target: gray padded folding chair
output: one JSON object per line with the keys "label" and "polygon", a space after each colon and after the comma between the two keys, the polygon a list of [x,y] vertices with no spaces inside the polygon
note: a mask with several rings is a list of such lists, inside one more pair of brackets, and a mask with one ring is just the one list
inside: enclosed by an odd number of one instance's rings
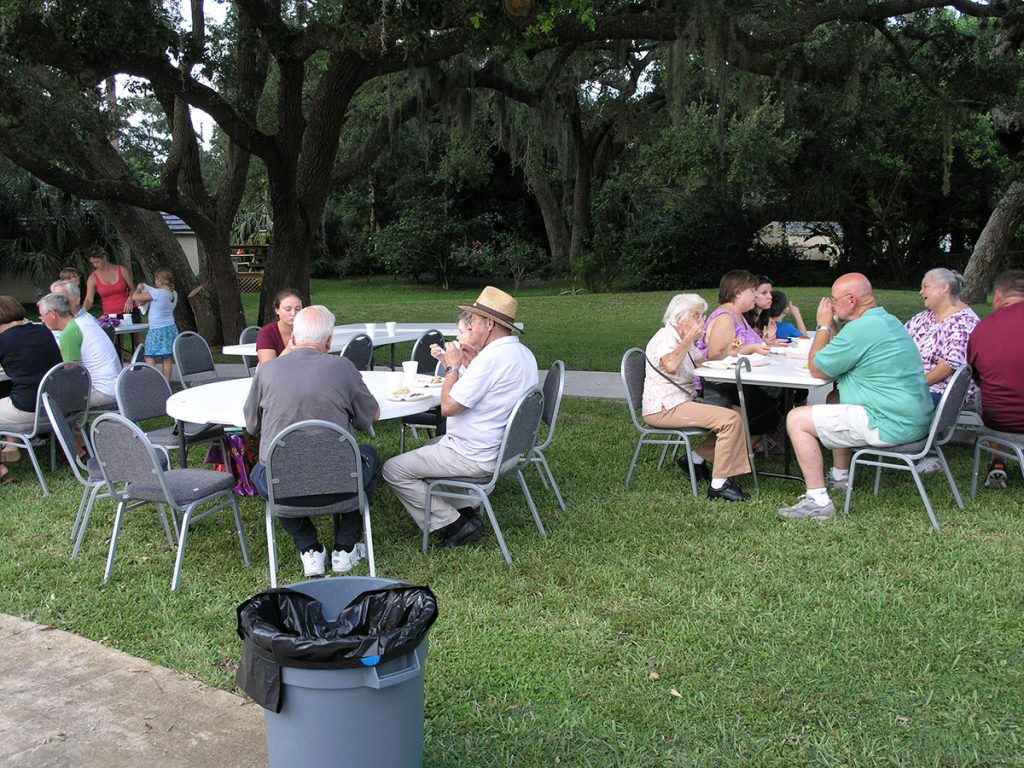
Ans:
{"label": "gray padded folding chair", "polygon": [[[438,329],[430,329],[421,335],[414,345],[410,359],[417,362],[417,374],[422,375],[437,375],[440,364],[430,353],[430,345],[437,344],[444,347],[444,336]],[[405,452],[405,445],[406,427],[411,428],[414,437],[418,437],[418,430],[422,429],[436,432],[444,419],[440,412],[441,408],[437,407],[426,411],[401,418],[400,447],[400,452]]]}
{"label": "gray padded folding chair", "polygon": [[[139,423],[152,419],[167,417],[166,402],[171,395],[170,386],[159,370],[145,363],[137,363],[128,366],[121,371],[115,383],[115,391],[119,412],[132,422]],[[179,450],[179,464],[185,468],[187,461],[187,448],[195,444],[219,442],[225,456],[230,455],[224,441],[224,430],[222,426],[179,421],[173,426],[159,428],[146,432],[147,438],[169,457],[169,452],[175,449]]]}
{"label": "gray padded folding chair", "polygon": [[[256,342],[260,331],[260,326],[252,325],[243,329],[239,338],[239,344],[247,344]],[[258,362],[258,357],[249,355],[246,355],[241,357],[246,369],[247,376],[252,377]]]}
{"label": "gray padded folding chair", "polygon": [[135,348],[129,362],[129,366],[139,362],[144,362],[145,352],[145,343],[140,343]]}
{"label": "gray padded folding chair", "polygon": [[530,462],[536,466],[539,474],[544,485],[552,490],[562,511],[567,509],[544,452],[551,444],[553,439],[565,383],[565,367],[563,361],[557,359],[548,371],[543,384],[544,406],[542,420],[548,427],[544,440],[535,446]]}
{"label": "gray padded folding chair", "polygon": [[5,427],[0,433],[6,437],[0,438],[0,445],[16,447],[26,451],[39,481],[44,495],[50,495],[41,467],[32,444],[35,438],[50,436],[50,469],[54,469],[56,457],[51,427],[43,405],[42,396],[48,393],[68,417],[75,417],[78,425],[83,425],[88,417],[91,379],[83,364],[74,362],[56,364],[42,377],[37,393],[35,410],[30,430],[17,432]]}
{"label": "gray padded folding chair", "polygon": [[179,584],[189,530],[193,524],[213,513],[228,508],[232,508],[244,564],[250,564],[248,547],[234,490],[235,480],[231,473],[200,469],[178,469],[166,470],[155,448],[138,426],[119,414],[102,414],[91,426],[91,443],[109,494],[118,502],[104,577],[104,584],[110,579],[116,554],[119,533],[125,512],[149,504],[156,504],[171,545],[173,541],[163,507],[168,507],[178,533],[177,553],[171,581],[171,591],[176,590]]}
{"label": "gray padded folding chair", "polygon": [[339,355],[346,358],[353,362],[358,371],[368,371],[372,370],[373,360],[373,343],[370,337],[365,334],[358,334],[350,339],[341,351]]}
{"label": "gray padded folding chair", "polygon": [[173,356],[182,388],[232,379],[232,377],[219,376],[209,346],[203,337],[193,331],[184,331],[175,338],[173,344]]}
{"label": "gray padded folding chair", "polygon": [[909,471],[912,475],[934,529],[939,532],[940,525],[935,515],[916,463],[931,452],[937,456],[953,495],[960,509],[964,508],[963,501],[942,449],[951,438],[956,427],[958,416],[971,382],[971,368],[964,364],[954,372],[934,412],[930,428],[924,440],[887,447],[866,447],[857,449],[852,458],[847,486],[844,513],[849,513],[857,465],[876,466],[874,496],[878,497],[880,490],[882,468]]}
{"label": "gray padded folding chair", "polygon": [[512,411],[499,450],[497,463],[492,475],[484,477],[463,477],[427,478],[427,484],[422,549],[426,551],[429,544],[430,522],[433,497],[437,497],[455,501],[478,502],[483,505],[506,562],[512,566],[512,560],[489,498],[500,479],[514,472],[517,476],[522,490],[541,536],[547,536],[522,471],[530,465],[544,408],[544,396],[540,389],[532,388],[521,397]]}
{"label": "gray padded folding chair", "polygon": [[[277,587],[277,562],[274,517],[300,517],[330,515],[361,511],[370,577],[376,576],[369,505],[363,484],[361,455],[355,438],[340,426],[323,420],[305,420],[294,424],[279,433],[268,447],[266,466],[268,497],[266,508],[266,529],[271,587]],[[317,495],[323,506],[299,506],[287,503],[297,498]]]}
{"label": "gray padded folding chair", "polygon": [[1010,461],[1016,461],[1020,467],[1024,477],[1024,434],[998,431],[983,426],[979,429],[977,441],[975,445],[971,484],[971,496],[976,497],[981,455],[983,450]]}
{"label": "gray padded folding chair", "polygon": [[706,430],[693,428],[677,429],[662,429],[652,427],[643,422],[641,412],[647,364],[644,350],[637,348],[631,348],[624,353],[621,364],[621,374],[626,393],[627,404],[633,424],[640,434],[625,481],[628,490],[642,448],[646,445],[662,446],[662,452],[658,464],[658,469],[662,466],[668,454],[669,447],[673,449],[673,454],[680,447],[684,448],[688,466],[693,497],[698,495],[696,474],[692,458],[693,449],[691,439],[705,434]]}
{"label": "gray padded folding chair", "polygon": [[111,497],[103,479],[98,462],[94,458],[86,440],[86,462],[81,459],[74,434],[68,422],[68,418],[56,400],[48,393],[44,393],[42,398],[45,411],[54,434],[76,479],[84,488],[70,537],[74,544],[71,557],[77,559],[89,519],[96,500]]}

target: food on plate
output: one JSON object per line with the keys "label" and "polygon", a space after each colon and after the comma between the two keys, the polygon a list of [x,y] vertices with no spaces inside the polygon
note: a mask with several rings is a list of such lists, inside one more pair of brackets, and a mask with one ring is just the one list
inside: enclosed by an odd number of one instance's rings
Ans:
{"label": "food on plate", "polygon": [[411,392],[406,395],[404,399],[409,401],[414,400],[421,399],[427,397],[427,393],[423,392],[415,391],[417,392]]}
{"label": "food on plate", "polygon": [[409,394],[410,391],[408,387],[403,386],[399,388],[392,391],[392,395],[399,397]]}
{"label": "food on plate", "polygon": [[433,384],[439,384],[443,383],[443,379],[439,376],[435,376],[431,378],[430,383]]}

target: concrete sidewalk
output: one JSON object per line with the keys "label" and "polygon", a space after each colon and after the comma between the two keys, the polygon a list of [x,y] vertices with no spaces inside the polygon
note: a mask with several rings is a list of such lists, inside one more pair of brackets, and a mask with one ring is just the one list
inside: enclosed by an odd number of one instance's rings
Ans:
{"label": "concrete sidewalk", "polygon": [[146,766],[150,768],[250,768],[267,764],[262,709],[249,701],[78,636],[0,614],[0,766],[101,768]]}

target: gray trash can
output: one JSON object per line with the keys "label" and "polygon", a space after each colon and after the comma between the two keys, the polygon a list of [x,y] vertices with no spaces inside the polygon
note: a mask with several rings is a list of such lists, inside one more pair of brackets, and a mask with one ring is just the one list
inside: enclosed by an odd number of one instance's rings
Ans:
{"label": "gray trash can", "polygon": [[[372,667],[321,670],[281,666],[282,706],[280,714],[264,709],[269,765],[273,768],[284,768],[301,764],[322,768],[350,766],[361,768],[420,768],[423,762],[424,666],[427,654],[427,640],[425,636],[414,651]],[[365,591],[385,588],[402,583],[386,579],[357,577],[339,577],[306,581],[288,586],[314,598],[322,604],[325,617],[334,618],[354,598]]]}

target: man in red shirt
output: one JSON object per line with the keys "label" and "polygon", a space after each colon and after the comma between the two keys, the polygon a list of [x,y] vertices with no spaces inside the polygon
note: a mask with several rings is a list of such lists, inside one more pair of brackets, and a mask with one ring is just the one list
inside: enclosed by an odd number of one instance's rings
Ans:
{"label": "man in red shirt", "polygon": [[[1024,336],[1024,270],[1010,270],[998,275],[994,287],[993,304],[995,311],[976,326],[968,342],[967,351],[967,362],[972,366],[974,379],[981,393],[982,420],[989,429],[1019,434],[1024,438],[1024,344],[1019,343]],[[988,488],[1005,488],[1007,476],[1002,458],[993,457],[985,484]]]}

